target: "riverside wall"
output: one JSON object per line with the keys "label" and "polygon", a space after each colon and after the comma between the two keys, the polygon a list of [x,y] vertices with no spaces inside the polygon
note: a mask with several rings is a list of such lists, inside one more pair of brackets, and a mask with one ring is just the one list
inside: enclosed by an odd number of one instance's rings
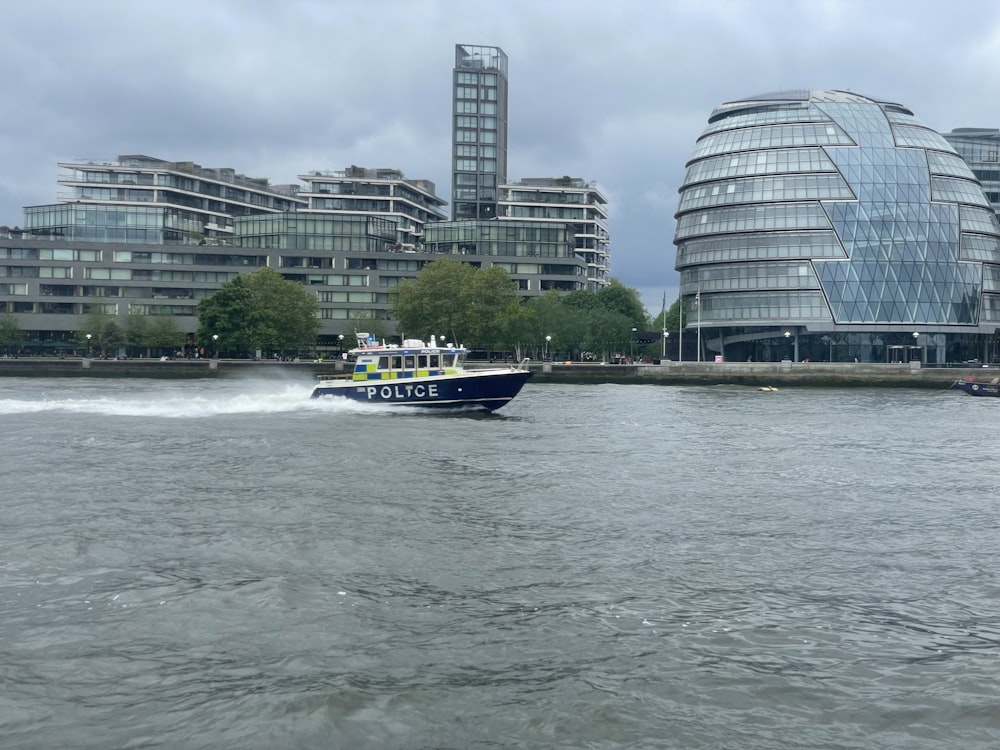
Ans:
{"label": "riverside wall", "polygon": [[[1000,366],[921,367],[919,363],[892,364],[880,363],[801,363],[786,361],[781,362],[664,362],[660,364],[609,365],[587,363],[530,363],[535,383],[697,385],[737,385],[759,387],[892,387],[938,389],[948,387],[954,380],[970,378],[989,380],[1000,375]],[[161,360],[151,359],[109,360],[28,358],[0,359],[0,377],[96,377],[169,378],[268,377],[312,380],[321,375],[331,375],[346,371],[343,362],[286,362],[243,360]],[[487,363],[474,363],[470,367],[489,367]]]}
{"label": "riverside wall", "polygon": [[674,385],[737,385],[757,387],[825,387],[829,388],[888,387],[937,389],[946,388],[956,380],[970,377],[988,380],[1000,375],[1000,367],[921,367],[919,363],[800,363],[787,361],[780,362],[715,363],[701,362],[666,362],[655,365],[611,365],[541,364],[535,382],[600,383],[640,383]]}

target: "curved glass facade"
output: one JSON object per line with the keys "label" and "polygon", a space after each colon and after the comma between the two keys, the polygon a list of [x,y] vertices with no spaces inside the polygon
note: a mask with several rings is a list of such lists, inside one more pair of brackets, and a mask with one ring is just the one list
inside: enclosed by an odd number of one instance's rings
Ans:
{"label": "curved glass facade", "polygon": [[814,338],[824,359],[837,359],[831,341],[845,342],[842,358],[862,352],[865,359],[890,359],[890,342],[903,335],[920,342],[920,360],[942,362],[986,352],[988,338],[995,350],[1000,308],[1000,225],[977,178],[948,142],[902,106],[847,92],[802,90],[763,95],[724,104],[713,112],[687,166],[676,215],[676,260],[687,327],[706,328],[705,352],[724,353],[727,345],[740,357],[762,351],[754,344],[780,342],[795,334],[796,353],[809,352]]}

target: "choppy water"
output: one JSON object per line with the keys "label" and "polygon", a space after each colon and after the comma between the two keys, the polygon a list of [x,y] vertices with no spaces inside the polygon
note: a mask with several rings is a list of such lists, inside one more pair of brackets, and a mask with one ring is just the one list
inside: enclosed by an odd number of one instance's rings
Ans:
{"label": "choppy water", "polygon": [[794,748],[995,748],[1000,746],[1000,608],[997,437],[1000,402],[948,392],[786,390],[771,394],[736,387],[564,386],[533,384],[497,415],[479,417],[391,411],[308,399],[309,383],[279,382],[0,379],[0,748]]}

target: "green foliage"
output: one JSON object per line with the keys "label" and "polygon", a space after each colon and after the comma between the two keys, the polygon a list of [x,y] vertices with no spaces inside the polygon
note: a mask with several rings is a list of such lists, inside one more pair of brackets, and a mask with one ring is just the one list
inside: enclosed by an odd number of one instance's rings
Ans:
{"label": "green foliage", "polygon": [[121,348],[126,344],[126,337],[125,330],[116,319],[112,319],[106,322],[100,336],[102,351],[106,356],[116,356]]}
{"label": "green foliage", "polygon": [[126,319],[125,328],[125,334],[128,345],[134,348],[140,349],[149,347],[149,336],[150,324],[147,316],[133,313],[130,313]]}
{"label": "green foliage", "polygon": [[609,355],[628,353],[632,335],[633,321],[621,313],[606,309],[599,309],[591,312],[586,318],[587,328],[582,343],[583,350],[601,354],[602,359],[606,360]]}
{"label": "green foliage", "polygon": [[[94,311],[87,314],[82,327],[77,333],[78,343],[84,346],[88,346],[100,348],[101,336],[102,332],[109,323],[113,320],[112,316],[106,313],[98,311]],[[87,334],[91,334],[91,340],[86,338]]]}
{"label": "green foliage", "polygon": [[0,315],[0,345],[5,353],[16,353],[22,347],[24,340],[24,333],[14,315],[10,313],[5,312]]}
{"label": "green foliage", "polygon": [[596,293],[588,290],[575,290],[562,298],[565,304],[570,308],[576,310],[593,310],[598,309],[601,305],[600,301]]}
{"label": "green foliage", "polygon": [[649,319],[637,290],[626,287],[618,280],[612,279],[611,284],[596,294],[601,308],[622,315],[630,321],[632,327],[643,329],[649,325]]}
{"label": "green foliage", "polygon": [[[83,348],[87,348],[89,353],[99,352],[102,356],[116,356],[127,340],[126,331],[115,316],[101,311],[93,311],[86,316],[83,327],[77,332],[77,343]],[[87,334],[91,335],[90,340],[86,338]]]}
{"label": "green foliage", "polygon": [[451,258],[440,258],[427,265],[414,280],[402,283],[395,293],[393,312],[402,334],[427,339],[431,334],[442,335],[471,347],[512,350],[517,358],[524,356],[539,358],[547,350],[552,357],[577,359],[587,351],[596,357],[630,353],[633,328],[647,330],[649,320],[638,293],[616,281],[599,293],[581,290],[565,295],[550,291],[521,304],[515,284],[502,269],[494,266],[484,271]]}
{"label": "green foliage", "polygon": [[490,346],[506,338],[511,327],[516,327],[520,312],[517,288],[505,270],[496,266],[483,270],[462,262],[443,257],[426,265],[415,279],[403,282],[397,289],[393,301],[393,314],[403,335],[426,339],[432,334],[461,342],[470,346]]}
{"label": "green foliage", "polygon": [[199,324],[197,334],[198,342],[206,348],[214,347],[212,336],[217,334],[219,350],[233,352],[246,352],[258,350],[295,351],[314,346],[319,327],[318,314],[319,306],[316,297],[299,283],[287,280],[271,268],[263,268],[258,271],[240,276],[226,283],[216,292],[200,301],[198,307]]}
{"label": "green foliage", "polygon": [[144,350],[148,356],[154,351],[172,353],[182,347],[184,342],[184,334],[170,315],[159,315],[149,316],[134,314],[130,314],[126,320],[125,329],[125,335],[128,346],[134,349]]}
{"label": "green foliage", "polygon": [[474,269],[470,285],[464,289],[460,299],[468,312],[466,322],[469,340],[483,346],[489,346],[502,338],[510,323],[520,317],[521,307],[516,284],[504,269],[497,266],[493,266],[486,270]]}
{"label": "green foliage", "polygon": [[147,346],[154,349],[172,352],[180,348],[184,342],[184,333],[178,326],[176,322],[172,317],[165,315],[158,315],[151,318],[147,332]]}
{"label": "green foliage", "polygon": [[651,330],[666,330],[672,332],[676,332],[680,330],[680,299],[676,299],[666,311],[660,311],[652,321]]}

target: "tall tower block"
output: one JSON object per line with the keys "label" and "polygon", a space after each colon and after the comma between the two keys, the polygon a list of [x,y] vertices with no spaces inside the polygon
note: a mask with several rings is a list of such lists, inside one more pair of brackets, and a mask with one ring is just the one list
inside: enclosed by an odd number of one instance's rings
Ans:
{"label": "tall tower block", "polygon": [[453,220],[491,219],[497,216],[498,188],[507,182],[508,78],[508,57],[499,47],[458,44],[456,48],[452,95],[453,113],[451,216]]}

